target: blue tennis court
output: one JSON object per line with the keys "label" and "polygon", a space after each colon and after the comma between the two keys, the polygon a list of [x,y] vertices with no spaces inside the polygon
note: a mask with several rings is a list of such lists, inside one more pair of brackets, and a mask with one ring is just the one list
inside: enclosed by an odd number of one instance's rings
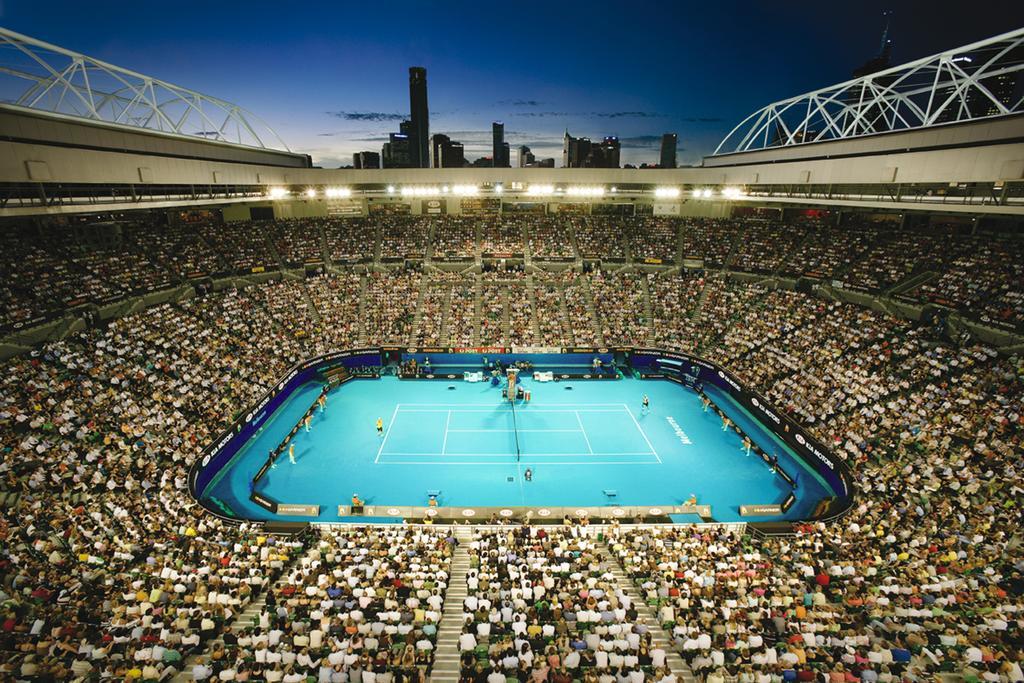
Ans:
{"label": "blue tennis court", "polygon": [[[739,505],[782,503],[792,489],[758,457],[745,454],[738,434],[721,429],[721,421],[713,411],[705,412],[697,393],[667,380],[566,381],[542,383],[526,377],[522,385],[532,393],[529,403],[518,402],[514,411],[497,386],[460,381],[384,379],[355,379],[329,392],[326,410],[316,413],[308,432],[301,428],[294,438],[296,464],[283,455],[255,489],[279,502],[321,505],[319,521],[338,521],[337,508],[357,493],[368,505],[425,506],[428,491],[440,491],[441,506],[552,506],[679,505],[693,494],[720,521],[739,521]],[[267,519],[275,516],[249,500],[250,482],[272,449],[283,439],[316,398],[322,385],[313,381],[297,390],[266,422],[200,495],[216,506],[250,518]],[[780,466],[801,478],[796,502],[785,518],[805,518],[829,488],[791,453],[786,445],[722,392],[710,386],[706,391],[759,446],[779,456]],[[640,404],[644,393],[651,398],[648,413]],[[376,420],[384,422],[383,434],[377,434]],[[532,481],[523,481],[526,468],[531,469]]]}
{"label": "blue tennis court", "polygon": [[375,463],[418,465],[468,463],[489,464],[491,458],[524,465],[585,466],[596,464],[657,464],[662,462],[627,404],[561,404],[554,406],[520,405],[514,414],[506,400],[496,404],[451,404],[446,406],[426,404],[399,404],[394,411],[376,458]]}

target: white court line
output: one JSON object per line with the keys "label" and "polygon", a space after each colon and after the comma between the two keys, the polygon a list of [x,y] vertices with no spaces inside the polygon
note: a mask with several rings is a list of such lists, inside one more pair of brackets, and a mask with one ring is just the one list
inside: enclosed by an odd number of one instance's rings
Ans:
{"label": "white court line", "polygon": [[[466,453],[406,452],[386,453],[381,457],[445,457],[454,458],[463,457],[484,458],[513,457],[517,454],[513,452],[505,453]],[[649,452],[622,452],[600,453],[557,453],[523,454],[523,457],[581,457],[588,456],[601,457],[646,456],[657,455]]]}
{"label": "white court line", "polygon": [[[531,408],[526,410],[526,414],[549,413],[571,413],[577,411],[587,413],[615,413],[622,412],[622,408],[610,409],[612,408],[595,408],[591,409],[587,408],[541,408],[537,409]],[[435,409],[403,409],[402,413],[445,413],[451,410],[457,413],[494,413],[504,410],[500,407],[493,409],[458,408],[448,409],[443,408]],[[525,410],[521,408],[518,410]]]}
{"label": "white court line", "polygon": [[577,429],[496,429],[451,429],[450,432],[457,433],[508,433],[517,432],[521,433],[528,432],[564,432],[575,433],[581,431]]}
{"label": "white court line", "polygon": [[[466,407],[497,407],[505,404],[507,399],[503,399],[502,402],[496,404],[492,402],[482,403],[461,403],[457,404],[453,403],[448,404],[442,403],[404,403],[399,405],[405,407],[424,407],[435,408],[442,407],[446,408],[451,407],[455,408]],[[620,407],[626,405],[622,403],[590,403],[584,404],[562,403],[552,403],[547,405],[562,407],[571,407],[576,406],[583,407],[596,406],[607,407],[611,406]]]}
{"label": "white court line", "polygon": [[637,428],[640,432],[648,446],[651,450],[651,454],[654,454],[660,464],[662,462],[656,451],[634,415],[626,404],[622,404],[625,409],[632,419]]}
{"label": "white court line", "polygon": [[401,404],[397,404],[386,432],[381,442],[381,444],[374,462],[377,463],[383,451],[384,447],[401,406]]}
{"label": "white court line", "polygon": [[[443,460],[435,461],[425,460],[421,461],[385,461],[377,464],[384,465],[437,465],[460,466],[501,466],[507,463],[475,462],[452,462]],[[592,459],[587,461],[573,462],[541,461],[537,462],[531,461],[523,461],[521,465],[568,466],[583,466],[596,464]],[[634,466],[655,465],[662,464],[658,462],[614,461],[611,462],[604,461],[597,463],[603,466]],[[644,455],[651,455],[649,452]]]}
{"label": "white court line", "polygon": [[581,419],[578,411],[574,411],[576,419],[580,427],[580,433],[581,431],[588,447],[590,455],[594,454],[589,438],[586,432]]}
{"label": "white court line", "polygon": [[445,425],[445,430],[442,447],[441,456],[445,454],[449,431],[448,429],[451,419],[451,415],[452,411],[448,409],[447,413],[447,417]]}

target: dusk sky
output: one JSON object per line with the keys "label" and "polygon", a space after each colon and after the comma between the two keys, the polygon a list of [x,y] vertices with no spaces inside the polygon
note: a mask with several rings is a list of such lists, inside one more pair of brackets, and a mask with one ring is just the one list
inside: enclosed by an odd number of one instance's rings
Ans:
{"label": "dusk sky", "polygon": [[503,120],[511,147],[527,143],[538,157],[554,156],[560,165],[562,131],[593,138],[616,134],[622,139],[622,163],[656,162],[662,132],[679,133],[679,163],[697,163],[743,117],[769,102],[848,79],[851,71],[877,52],[883,24],[882,9],[891,8],[894,63],[906,61],[1024,26],[1024,3],[998,2],[724,2],[684,3],[624,2],[548,3],[425,2],[241,3],[72,2],[0,0],[0,26],[239,104],[265,119],[295,151],[309,154],[324,168],[351,164],[353,151],[378,150],[408,111],[408,66],[427,67],[431,133],[442,132],[465,144],[468,159],[490,154],[490,122]]}

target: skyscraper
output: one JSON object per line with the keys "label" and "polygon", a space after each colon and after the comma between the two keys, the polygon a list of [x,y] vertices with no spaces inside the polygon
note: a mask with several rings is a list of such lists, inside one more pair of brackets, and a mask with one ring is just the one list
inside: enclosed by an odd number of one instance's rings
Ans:
{"label": "skyscraper", "polygon": [[595,146],[592,152],[592,157],[591,161],[588,165],[591,167],[606,168],[619,168],[620,164],[620,142],[617,136],[606,136],[600,144]]}
{"label": "skyscraper", "polygon": [[522,168],[531,166],[535,163],[536,159],[529,147],[525,145],[521,145],[518,149],[518,166]]}
{"label": "skyscraper", "polygon": [[504,124],[501,122],[492,122],[492,152],[493,166],[497,168],[505,168],[510,167],[510,151],[509,144],[504,141]]}
{"label": "skyscraper", "polygon": [[563,167],[570,168],[576,168],[585,167],[587,160],[590,156],[592,145],[590,138],[578,138],[571,136],[566,129],[563,141]]}
{"label": "skyscraper", "polygon": [[409,153],[411,167],[426,168],[430,167],[429,146],[429,112],[427,94],[427,88],[426,69],[422,67],[409,67],[410,112]]}
{"label": "skyscraper", "polygon": [[563,167],[572,168],[619,168],[621,143],[616,136],[607,136],[599,143],[595,144],[588,138],[575,138],[566,131],[563,140]]}
{"label": "skyscraper", "polygon": [[678,138],[676,133],[666,133],[662,135],[660,154],[660,168],[677,168],[677,161],[676,157]]}
{"label": "skyscraper", "polygon": [[449,136],[442,134],[434,134],[431,139],[432,163],[432,168],[460,168],[465,165],[464,148],[463,144],[457,141],[452,141]]}
{"label": "skyscraper", "polygon": [[400,125],[400,133],[389,133],[389,141],[383,144],[381,156],[384,168],[405,168],[414,167],[411,160],[412,155],[411,146],[411,130],[412,126],[410,121],[403,121]]}
{"label": "skyscraper", "polygon": [[380,165],[381,157],[379,153],[371,151],[362,151],[354,154],[354,168],[359,169],[379,169]]}

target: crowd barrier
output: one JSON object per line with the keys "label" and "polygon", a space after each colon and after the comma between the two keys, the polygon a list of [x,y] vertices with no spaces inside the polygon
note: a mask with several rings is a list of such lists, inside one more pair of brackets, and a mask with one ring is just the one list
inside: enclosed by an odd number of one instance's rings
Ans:
{"label": "crowd barrier", "polygon": [[555,524],[566,518],[577,520],[654,520],[667,519],[669,515],[695,514],[705,520],[712,520],[711,505],[682,505],[674,504],[637,506],[633,505],[619,506],[555,506],[549,507],[429,506],[373,505],[365,504],[354,511],[351,505],[339,505],[337,510],[340,517],[360,516],[373,517],[385,517],[406,520],[432,520],[483,521],[494,519],[520,522],[531,521]]}

